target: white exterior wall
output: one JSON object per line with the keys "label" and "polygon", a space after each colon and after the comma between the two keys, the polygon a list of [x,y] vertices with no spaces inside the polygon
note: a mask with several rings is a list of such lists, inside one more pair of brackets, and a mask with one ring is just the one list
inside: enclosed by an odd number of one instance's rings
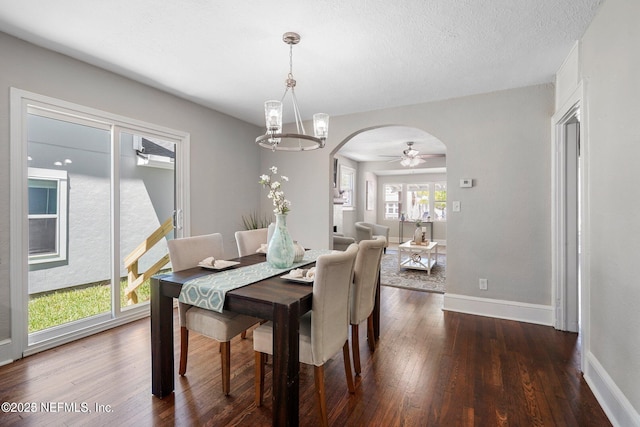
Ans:
{"label": "white exterior wall", "polygon": [[[111,251],[110,230],[110,136],[108,132],[78,125],[70,125],[65,122],[32,116],[28,126],[30,167],[49,169],[64,169],[68,172],[67,243],[67,258],[63,261],[31,264],[29,275],[29,294],[37,293],[108,280],[111,276],[110,255]],[[174,194],[174,170],[138,166],[131,135],[123,135],[120,170],[121,180],[121,261],[172,215]],[[168,252],[164,238],[140,259],[138,272],[143,272]],[[54,160],[73,159],[71,164],[58,167],[53,165]],[[121,264],[120,277],[127,277],[127,271]]]}

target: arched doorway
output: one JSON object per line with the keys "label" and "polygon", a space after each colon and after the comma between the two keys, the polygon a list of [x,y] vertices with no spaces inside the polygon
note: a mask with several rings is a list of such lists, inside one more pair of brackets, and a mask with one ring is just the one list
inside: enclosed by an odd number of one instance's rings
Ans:
{"label": "arched doorway", "polygon": [[[420,181],[429,182],[444,182],[446,187],[446,145],[434,136],[423,130],[412,127],[393,125],[383,125],[359,130],[350,135],[331,152],[333,160],[330,186],[334,189],[334,206],[343,206],[335,208],[331,224],[333,229],[346,235],[353,234],[352,224],[356,221],[362,221],[380,223],[392,227],[391,240],[403,240],[397,223],[404,212],[406,219],[415,219],[408,206],[400,200],[395,204],[385,204],[383,187],[377,184],[396,180],[400,183],[413,184],[419,187]],[[408,149],[416,150],[420,163],[413,165],[403,164]],[[437,227],[442,232],[442,236],[446,235],[446,201],[438,206],[445,209],[438,216],[438,220],[444,223]],[[428,216],[436,217],[435,204],[423,220]],[[340,205],[340,197],[346,202]],[[420,209],[421,214],[428,211],[424,209]],[[348,181],[351,174],[354,181]],[[446,237],[440,237],[445,244]],[[427,203],[434,204],[433,198]],[[406,143],[414,143],[410,147]]]}

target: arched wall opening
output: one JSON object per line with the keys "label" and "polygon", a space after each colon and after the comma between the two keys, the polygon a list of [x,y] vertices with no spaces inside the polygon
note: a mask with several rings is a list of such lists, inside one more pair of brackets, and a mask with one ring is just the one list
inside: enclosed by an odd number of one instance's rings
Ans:
{"label": "arched wall opening", "polygon": [[[391,188],[414,189],[423,188],[422,195],[426,206],[421,206],[419,214],[425,215],[421,220],[432,219],[433,224],[429,228],[429,238],[446,246],[446,198],[438,205],[439,211],[436,219],[434,205],[435,185],[437,181],[440,195],[446,194],[446,146],[440,139],[417,127],[390,124],[364,128],[350,134],[333,149],[330,155],[332,159],[329,180],[332,210],[330,217],[330,230],[348,236],[355,237],[354,222],[359,221],[379,223],[390,227],[390,243],[402,242],[403,238],[414,232],[410,227],[406,230],[400,219],[401,213],[407,220],[416,219],[417,213],[407,210],[407,203],[400,202],[402,211],[393,212],[395,204],[389,203],[385,204],[385,185]],[[340,194],[340,191],[349,191],[342,181],[343,178],[355,170],[355,195]],[[402,166],[401,159],[406,158],[407,149],[413,149],[419,153],[413,154],[420,163],[413,166]],[[340,200],[347,199],[343,206]]]}

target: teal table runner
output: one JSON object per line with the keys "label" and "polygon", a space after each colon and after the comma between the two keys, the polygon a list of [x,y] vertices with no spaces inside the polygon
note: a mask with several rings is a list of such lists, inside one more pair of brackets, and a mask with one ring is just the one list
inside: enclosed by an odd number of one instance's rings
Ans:
{"label": "teal table runner", "polygon": [[315,262],[319,255],[330,254],[333,250],[307,250],[302,261],[294,263],[292,267],[283,269],[275,268],[265,262],[239,268],[222,271],[187,281],[182,287],[179,297],[180,302],[215,311],[223,312],[224,299],[227,292],[286,272],[293,269]]}

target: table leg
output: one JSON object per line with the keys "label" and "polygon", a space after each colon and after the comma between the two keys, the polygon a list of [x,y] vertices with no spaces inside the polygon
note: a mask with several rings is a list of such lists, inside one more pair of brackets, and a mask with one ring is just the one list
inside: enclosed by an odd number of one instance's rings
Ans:
{"label": "table leg", "polygon": [[151,321],[152,383],[152,393],[157,397],[162,398],[171,394],[174,390],[174,359],[173,328],[173,299],[162,294],[162,290],[158,279],[152,278],[150,283],[151,293],[150,299]]}
{"label": "table leg", "polygon": [[290,305],[274,304],[273,353],[273,393],[272,400],[273,426],[297,426],[299,422],[299,328],[300,306],[298,301]]}

